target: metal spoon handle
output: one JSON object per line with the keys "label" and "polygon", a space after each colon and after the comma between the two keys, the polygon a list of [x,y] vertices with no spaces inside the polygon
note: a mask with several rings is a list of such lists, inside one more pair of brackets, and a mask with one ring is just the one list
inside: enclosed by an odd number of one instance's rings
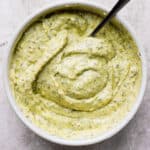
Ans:
{"label": "metal spoon handle", "polygon": [[119,0],[117,3],[110,12],[104,19],[94,30],[91,34],[91,36],[94,36],[107,22],[121,10],[130,0]]}

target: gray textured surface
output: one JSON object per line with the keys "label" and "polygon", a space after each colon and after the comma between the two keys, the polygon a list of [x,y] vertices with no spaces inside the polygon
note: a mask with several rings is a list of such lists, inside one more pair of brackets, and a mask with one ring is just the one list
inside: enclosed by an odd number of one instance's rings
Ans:
{"label": "gray textured surface", "polygon": [[[30,14],[40,7],[45,5],[53,0],[0,0],[0,19],[1,17],[0,26],[0,80],[0,141],[0,150],[66,150],[83,149],[83,147],[76,148],[56,145],[44,140],[36,135],[26,127],[24,125],[17,117],[14,112],[11,108],[8,102],[3,88],[2,77],[2,68],[4,59],[7,52],[7,48],[8,42],[17,26]],[[150,104],[149,100],[150,92],[150,87],[148,84],[144,99],[144,100],[138,112],[132,121],[118,134],[112,138],[100,144],[84,147],[85,150],[150,150]],[[150,32],[149,28],[150,22],[150,0],[132,0],[132,2],[119,14],[132,25],[136,32],[136,36],[138,36],[142,43],[146,52],[148,61],[148,67],[150,64],[149,62],[150,58]],[[103,4],[109,8],[114,4],[116,0],[94,0]],[[150,77],[148,75],[148,80]]]}

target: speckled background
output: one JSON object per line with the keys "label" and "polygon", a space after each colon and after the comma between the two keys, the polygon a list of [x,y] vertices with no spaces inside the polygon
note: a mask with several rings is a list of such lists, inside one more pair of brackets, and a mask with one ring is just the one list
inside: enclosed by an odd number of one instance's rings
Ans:
{"label": "speckled background", "polygon": [[[2,69],[4,61],[7,51],[7,46],[9,41],[15,30],[22,22],[26,17],[39,8],[49,3],[54,0],[0,0],[0,54],[0,150],[75,150],[73,149],[82,150],[80,149],[89,150],[150,150],[150,104],[149,100],[150,94],[150,87],[148,84],[144,99],[144,100],[139,110],[134,118],[122,131],[112,138],[102,143],[97,144],[85,147],[70,147],[57,145],[49,142],[43,139],[36,135],[25,126],[18,118],[12,109],[8,102],[5,92],[4,92],[2,75],[3,73]],[[131,0],[130,4],[124,9],[120,12],[120,16],[121,16],[129,22],[136,31],[136,36],[138,36],[142,43],[147,55],[148,63],[148,71],[150,64],[150,30],[150,0]],[[110,9],[117,0],[92,0],[103,4],[104,5]],[[148,76],[148,83],[150,80],[150,76]]]}

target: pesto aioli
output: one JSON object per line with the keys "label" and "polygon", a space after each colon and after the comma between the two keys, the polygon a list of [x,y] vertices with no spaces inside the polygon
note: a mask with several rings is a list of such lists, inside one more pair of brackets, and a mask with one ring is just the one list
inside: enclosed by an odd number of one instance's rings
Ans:
{"label": "pesto aioli", "polygon": [[11,85],[16,101],[25,115],[30,121],[50,134],[67,139],[84,139],[98,136],[112,129],[124,119],[134,104],[139,91],[141,80],[141,59],[140,61],[138,50],[133,40],[123,27],[119,28],[112,24],[108,24],[98,33],[96,37],[90,37],[88,36],[100,21],[101,17],[91,13],[82,11],[64,11],[55,13],[38,21],[28,28],[16,46],[15,51],[11,60],[10,73],[9,72]]}

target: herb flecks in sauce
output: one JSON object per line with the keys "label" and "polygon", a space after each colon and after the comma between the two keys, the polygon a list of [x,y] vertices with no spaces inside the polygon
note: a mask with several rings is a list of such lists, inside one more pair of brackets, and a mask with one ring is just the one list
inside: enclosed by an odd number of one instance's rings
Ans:
{"label": "herb flecks in sauce", "polygon": [[51,134],[64,138],[71,139],[90,138],[104,133],[107,131],[112,129],[124,119],[133,106],[139,91],[141,79],[141,62],[138,54],[138,50],[133,40],[123,27],[121,29],[111,24],[106,25],[96,37],[87,37],[102,18],[89,12],[77,12],[67,11],[53,14],[33,24],[24,34],[18,43],[11,61],[10,72],[10,79],[13,92],[17,102],[26,116],[35,124]]}

